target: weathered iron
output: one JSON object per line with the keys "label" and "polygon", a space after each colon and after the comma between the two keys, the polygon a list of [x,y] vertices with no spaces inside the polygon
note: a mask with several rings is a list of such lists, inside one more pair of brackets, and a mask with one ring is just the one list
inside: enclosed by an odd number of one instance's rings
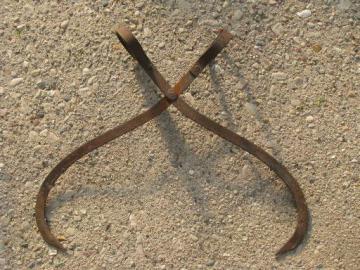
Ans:
{"label": "weathered iron", "polygon": [[184,101],[180,96],[189,86],[192,82],[202,71],[222,50],[233,37],[230,33],[222,29],[218,31],[218,35],[209,47],[188,71],[180,79],[172,88],[149,59],[138,41],[130,31],[125,27],[119,27],[114,31],[119,40],[131,56],[136,59],[148,75],[158,87],[164,95],[161,100],[148,110],[121,125],[114,128],[91,140],[76,149],[58,163],[45,179],[41,186],[37,197],[35,210],[36,214],[36,222],[43,239],[50,245],[62,251],[66,250],[60,242],[51,232],[46,220],[45,213],[46,202],[50,191],[55,184],[56,180],[74,163],[85,155],[97,148],[137,128],[151,120],[166,110],[170,105],[174,105],[183,115],[200,125],[251,154],[261,161],[277,174],[279,178],[283,180],[292,194],[297,210],[297,225],[295,231],[292,236],[275,255],[279,256],[297,248],[303,240],[308,230],[308,222],[309,214],[304,195],[300,187],[295,178],[291,175],[287,169],[268,153],[248,140],[232,131],[224,127],[198,112]]}

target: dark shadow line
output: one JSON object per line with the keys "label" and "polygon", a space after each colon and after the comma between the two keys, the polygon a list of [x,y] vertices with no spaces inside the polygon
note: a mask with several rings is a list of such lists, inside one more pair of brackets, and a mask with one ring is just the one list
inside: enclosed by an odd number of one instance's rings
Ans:
{"label": "dark shadow line", "polygon": [[[267,140],[270,145],[272,151],[272,155],[278,160],[282,163],[281,151],[280,146],[274,142],[276,142],[271,132],[271,128],[269,124],[266,124],[262,115],[259,111],[260,110],[256,110],[255,117],[256,120],[260,123],[262,132],[265,134]],[[223,54],[225,61],[232,67],[228,70],[231,70],[232,74],[238,78],[242,81],[246,80],[245,79],[245,78],[241,73],[239,69],[235,64],[235,62],[229,55],[226,51]],[[252,104],[257,107],[256,104],[256,99],[251,88],[249,84],[246,84],[244,88],[243,89],[245,93],[247,102],[251,103]]]}
{"label": "dark shadow line", "polygon": [[[186,144],[184,139],[173,120],[172,120],[168,111],[164,111],[160,117],[160,121],[156,121],[160,131],[161,135],[165,142],[166,146],[169,151],[171,158],[171,163],[175,168],[182,167],[184,163],[180,160],[181,153],[186,153],[184,162],[191,159],[189,155],[196,160],[202,159],[200,157],[196,156]],[[160,98],[159,93],[156,89],[156,87],[145,72],[137,62],[137,66],[135,70],[137,80],[141,88],[143,94],[147,104],[153,100],[154,96]],[[186,183],[187,189],[190,193],[193,199],[200,208],[199,210],[203,218],[205,218],[205,223],[208,210],[205,194],[200,185],[195,181],[186,179],[184,182]],[[151,81],[151,84],[146,82]],[[165,123],[165,126],[162,124]]]}
{"label": "dark shadow line", "polygon": [[228,122],[228,126],[231,130],[232,129],[235,127],[234,123],[235,123],[233,115],[229,108],[225,99],[225,93],[217,76],[216,72],[214,68],[214,62],[213,62],[209,65],[209,69],[211,81],[213,88],[217,90],[218,93],[219,91],[219,97],[220,105],[221,105],[223,109],[222,110],[226,112],[226,117]]}

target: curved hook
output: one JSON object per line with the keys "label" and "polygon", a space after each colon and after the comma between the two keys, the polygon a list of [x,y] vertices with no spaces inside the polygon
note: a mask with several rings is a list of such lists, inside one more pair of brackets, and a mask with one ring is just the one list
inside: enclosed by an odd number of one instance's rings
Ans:
{"label": "curved hook", "polygon": [[303,240],[306,234],[308,227],[308,218],[309,214],[304,195],[299,185],[294,177],[289,173],[287,169],[268,153],[253,143],[230,130],[224,127],[198,112],[180,98],[172,104],[183,114],[183,115],[226,140],[240,147],[260,160],[278,175],[282,179],[289,189],[295,201],[298,215],[296,228],[294,233],[290,239],[286,243],[275,255],[279,256],[296,248]]}
{"label": "curved hook", "polygon": [[162,98],[160,101],[148,110],[121,125],[110,130],[84,144],[72,152],[57,164],[45,179],[41,186],[37,196],[35,210],[36,222],[43,239],[50,245],[62,251],[66,250],[60,242],[51,232],[45,217],[45,208],[48,195],[50,191],[55,184],[56,180],[74,163],[85,155],[97,148],[131,131],[153,119],[167,109],[171,104],[167,98]]}

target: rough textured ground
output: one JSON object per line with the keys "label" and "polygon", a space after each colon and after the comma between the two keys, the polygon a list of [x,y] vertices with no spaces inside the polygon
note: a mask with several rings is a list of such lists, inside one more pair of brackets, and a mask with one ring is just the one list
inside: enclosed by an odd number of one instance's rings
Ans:
{"label": "rough textured ground", "polygon": [[[360,179],[359,170],[360,154],[360,2],[356,0],[275,1],[185,1],[83,1],[24,1],[2,0],[0,11],[0,254],[0,269],[359,269],[360,259]],[[262,146],[284,163],[298,180],[305,193],[312,214],[312,226],[308,239],[299,251],[277,262],[274,254],[294,231],[296,215],[290,195],[283,183],[263,165],[252,157],[181,116],[174,108],[145,126],[115,141],[84,158],[63,175],[50,196],[48,216],[53,232],[64,239],[70,255],[57,253],[46,245],[37,231],[34,216],[35,196],[43,179],[60,159],[80,144],[136,115],[156,102],[161,95],[144,73],[118,43],[111,29],[119,23],[124,23],[132,29],[157,67],[173,84],[197,58],[215,36],[213,29],[225,27],[237,35],[225,50],[192,85],[185,95],[186,100],[202,112]]]}

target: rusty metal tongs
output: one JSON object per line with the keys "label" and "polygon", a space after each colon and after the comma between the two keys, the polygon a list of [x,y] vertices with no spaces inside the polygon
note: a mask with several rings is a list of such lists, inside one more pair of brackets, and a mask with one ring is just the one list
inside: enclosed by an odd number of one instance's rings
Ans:
{"label": "rusty metal tongs", "polygon": [[51,189],[55,184],[56,180],[74,163],[85,155],[97,148],[125,134],[146,123],[162,113],[172,104],[185,116],[212,132],[226,140],[240,147],[254,156],[264,163],[280,177],[285,183],[292,194],[297,208],[298,217],[295,231],[291,237],[276,254],[278,256],[286,253],[294,249],[303,241],[308,229],[308,220],[309,214],[304,195],[298,183],[285,167],[265,151],[251,142],[208,118],[197,111],[189,105],[180,97],[181,93],[187,89],[192,82],[202,71],[222,50],[232,38],[231,34],[225,30],[219,30],[218,36],[190,69],[181,78],[172,88],[152,63],[145,53],[137,39],[134,36],[126,27],[119,27],[114,31],[119,40],[131,56],[136,59],[148,75],[165,96],[152,107],[148,110],[121,125],[114,128],[87,142],[72,152],[57,164],[45,179],[40,188],[36,202],[36,222],[43,239],[50,245],[62,251],[66,250],[57,238],[51,233],[45,217],[46,200]]}

